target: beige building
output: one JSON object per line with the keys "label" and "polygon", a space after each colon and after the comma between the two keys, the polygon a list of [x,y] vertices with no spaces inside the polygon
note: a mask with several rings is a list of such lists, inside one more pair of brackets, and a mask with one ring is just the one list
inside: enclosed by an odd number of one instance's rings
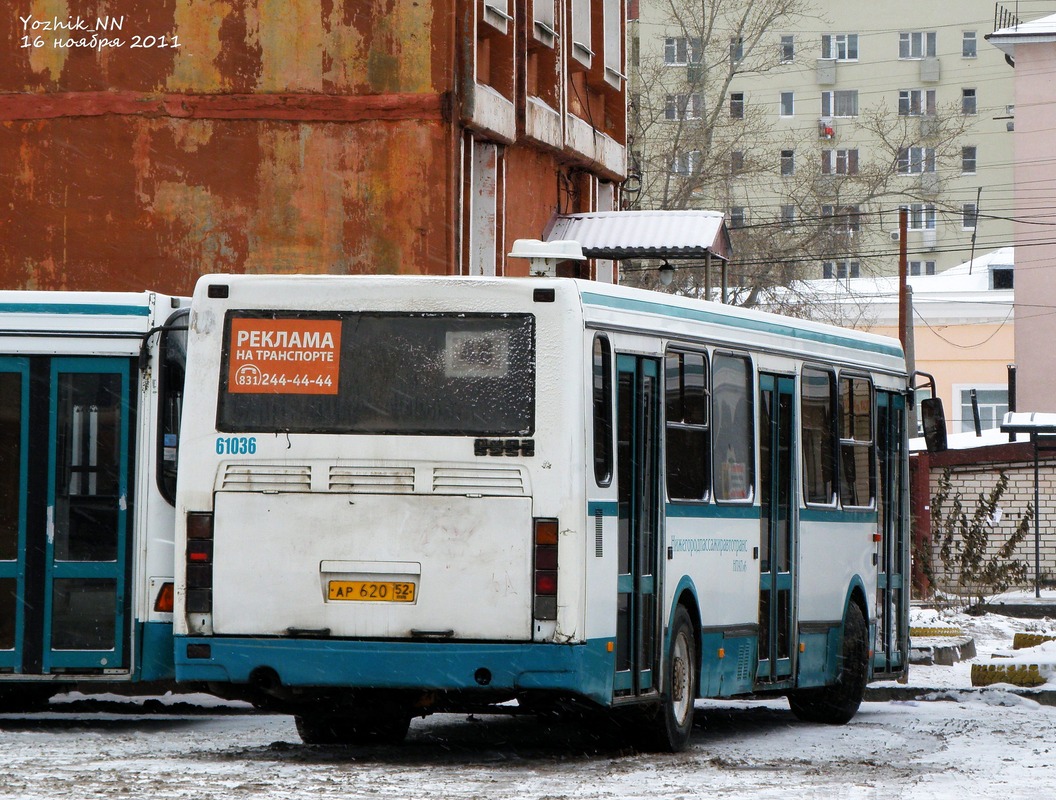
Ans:
{"label": "beige building", "polygon": [[[782,19],[764,30],[734,27],[744,4],[711,2],[728,30],[708,36],[706,23],[687,11],[677,20],[670,9],[681,4],[642,0],[631,12],[632,112],[655,117],[636,128],[631,167],[643,173],[642,208],[671,202],[726,209],[732,226],[756,230],[825,228],[839,233],[801,257],[779,256],[785,261],[796,261],[799,278],[820,278],[893,273],[897,270],[899,205],[909,207],[908,248],[911,274],[932,274],[1012,242],[1012,74],[1002,54],[983,40],[995,25],[992,0],[965,0],[956,4],[852,1],[819,4],[813,14]],[[665,168],[676,178],[687,176],[702,158],[692,135],[693,126],[709,124],[723,144],[708,169],[726,172],[726,180],[704,180],[684,194],[671,191],[672,179],[656,180]]]}
{"label": "beige building", "polygon": [[1007,70],[1014,75],[1015,95],[1019,111],[1016,131],[1014,160],[1017,273],[1015,292],[1017,324],[1015,342],[1018,373],[1017,409],[1028,412],[1056,412],[1056,375],[1053,344],[1056,339],[1056,238],[1052,236],[1054,199],[1056,195],[1056,164],[1053,160],[1053,133],[1056,125],[1056,14],[1039,19],[1003,27],[987,37],[990,43],[1008,55],[1015,68]]}

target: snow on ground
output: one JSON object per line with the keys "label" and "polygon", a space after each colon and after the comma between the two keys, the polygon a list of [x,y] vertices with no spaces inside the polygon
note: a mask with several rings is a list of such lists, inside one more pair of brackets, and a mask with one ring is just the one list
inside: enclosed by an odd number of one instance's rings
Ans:
{"label": "snow on ground", "polygon": [[[460,800],[677,800],[699,798],[850,800],[965,800],[971,798],[1042,800],[1056,796],[1056,709],[1002,687],[971,691],[968,665],[948,667],[912,667],[910,686],[941,689],[942,701],[867,702],[848,726],[832,727],[797,722],[784,701],[698,702],[696,727],[690,749],[678,755],[640,754],[576,728],[526,717],[439,715],[414,722],[405,746],[377,748],[308,747],[301,744],[290,717],[246,713],[247,709],[201,696],[190,699],[204,707],[194,714],[145,712],[154,704],[135,705],[133,714],[97,713],[83,709],[83,697],[66,697],[45,714],[0,715],[0,799],[157,798],[161,800],[327,799]],[[1009,646],[1015,631],[1054,632],[1053,622],[914,609],[914,625],[958,626],[975,637],[980,659]],[[159,701],[177,709],[189,696],[174,696]]]}

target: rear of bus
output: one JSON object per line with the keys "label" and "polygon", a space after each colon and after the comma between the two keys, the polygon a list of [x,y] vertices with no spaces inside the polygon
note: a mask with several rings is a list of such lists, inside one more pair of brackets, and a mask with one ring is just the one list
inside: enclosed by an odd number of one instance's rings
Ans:
{"label": "rear of bus", "polygon": [[534,694],[583,694],[604,703],[612,688],[589,677],[598,653],[584,645],[582,558],[583,488],[572,476],[583,473],[583,349],[564,345],[584,337],[578,294],[571,282],[509,279],[483,280],[420,277],[208,276],[200,281],[193,300],[178,494],[176,648],[178,680],[208,682],[217,691],[294,712],[307,741],[344,740],[334,709],[369,707],[374,724],[450,705],[462,699],[493,701]]}

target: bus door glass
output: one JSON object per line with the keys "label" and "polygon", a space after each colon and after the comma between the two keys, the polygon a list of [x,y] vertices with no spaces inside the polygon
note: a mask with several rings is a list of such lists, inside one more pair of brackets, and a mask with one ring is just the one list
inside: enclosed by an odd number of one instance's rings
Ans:
{"label": "bus door glass", "polygon": [[21,666],[22,649],[21,645],[25,606],[18,599],[24,596],[25,564],[22,554],[25,550],[28,437],[28,401],[29,379],[28,360],[23,358],[0,358],[0,671],[13,672]]}
{"label": "bus door glass", "polygon": [[618,551],[616,669],[614,687],[616,697],[634,696],[654,690],[654,678],[658,650],[657,631],[657,559],[659,516],[659,360],[621,354],[617,360],[617,415]]}
{"label": "bus door glass", "polygon": [[46,540],[43,544],[43,671],[122,668],[125,664],[126,586],[126,542],[129,524],[130,363],[127,359],[53,358],[50,371]]}
{"label": "bus door glass", "polygon": [[904,555],[905,533],[905,520],[903,514],[903,492],[904,478],[902,464],[905,411],[905,398],[899,393],[877,391],[877,434],[879,449],[880,483],[878,531],[880,536],[877,555],[877,602],[878,618],[877,639],[874,651],[874,670],[879,673],[902,669],[902,619],[904,612],[904,593],[906,589]]}
{"label": "bus door glass", "polygon": [[795,497],[793,481],[794,380],[790,377],[761,373],[759,414],[761,537],[760,559],[759,662],[758,677],[762,680],[778,680],[792,676],[792,653],[795,645],[793,593],[794,589]]}

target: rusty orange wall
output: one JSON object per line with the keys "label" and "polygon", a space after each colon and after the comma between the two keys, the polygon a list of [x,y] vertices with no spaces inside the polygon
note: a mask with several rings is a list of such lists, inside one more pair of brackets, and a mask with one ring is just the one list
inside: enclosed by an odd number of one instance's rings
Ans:
{"label": "rusty orange wall", "polygon": [[[197,275],[210,271],[450,272],[457,218],[449,187],[455,184],[452,136],[445,100],[452,87],[453,11],[442,3],[357,0],[17,0],[0,15],[0,288],[143,289],[189,292]],[[124,43],[102,49],[52,46],[55,37],[84,39],[95,33],[45,31],[33,22],[87,20],[92,27],[100,16],[123,19],[124,29],[104,33]],[[180,48],[131,48],[133,36],[179,37]],[[46,46],[23,48],[23,37],[40,35]]]}

